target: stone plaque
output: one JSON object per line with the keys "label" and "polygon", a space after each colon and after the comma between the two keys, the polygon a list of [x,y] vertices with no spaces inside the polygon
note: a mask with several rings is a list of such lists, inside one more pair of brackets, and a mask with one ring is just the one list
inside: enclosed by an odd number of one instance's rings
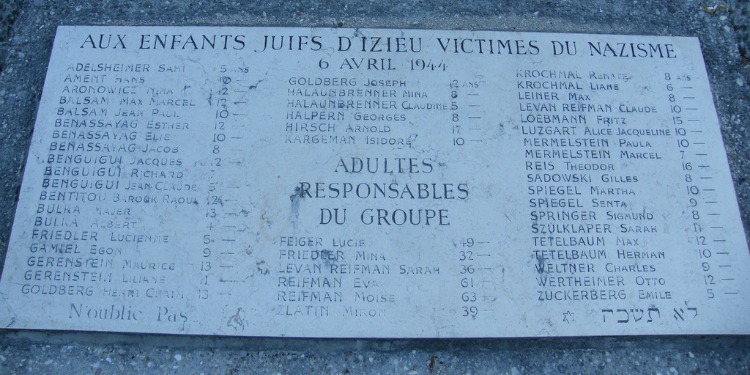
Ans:
{"label": "stone plaque", "polygon": [[0,324],[9,328],[254,336],[339,337],[480,337],[750,333],[750,259],[698,39],[677,37],[367,29],[184,27],[59,27],[53,48],[0,287]]}

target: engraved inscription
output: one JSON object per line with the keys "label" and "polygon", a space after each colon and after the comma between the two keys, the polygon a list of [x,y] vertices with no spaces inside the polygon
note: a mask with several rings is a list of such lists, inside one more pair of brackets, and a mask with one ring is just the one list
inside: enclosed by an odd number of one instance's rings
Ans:
{"label": "engraved inscription", "polygon": [[59,27],[35,129],[0,287],[0,322],[10,328],[259,336],[336,337],[483,337],[750,333],[748,253],[698,40],[694,38],[417,30],[182,27],[91,27]]}

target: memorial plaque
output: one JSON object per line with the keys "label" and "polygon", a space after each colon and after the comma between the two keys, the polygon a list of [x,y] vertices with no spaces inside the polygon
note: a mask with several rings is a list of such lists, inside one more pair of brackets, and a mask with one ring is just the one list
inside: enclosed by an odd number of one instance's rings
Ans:
{"label": "memorial plaque", "polygon": [[8,328],[253,336],[341,337],[482,337],[750,333],[750,259],[698,39],[677,37],[369,29],[187,27],[59,27],[53,47],[0,286],[0,324]]}

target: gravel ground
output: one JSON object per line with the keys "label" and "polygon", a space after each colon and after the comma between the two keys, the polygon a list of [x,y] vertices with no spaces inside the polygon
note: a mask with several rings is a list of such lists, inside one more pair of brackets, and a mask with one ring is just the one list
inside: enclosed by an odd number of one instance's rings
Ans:
{"label": "gravel ground", "polygon": [[[0,3],[0,255],[4,260],[22,169],[29,143],[55,29],[59,25],[199,25],[373,27],[501,30],[699,36],[702,44],[745,226],[750,222],[750,140],[749,136],[750,104],[748,85],[750,81],[749,6],[747,1],[722,2],[678,1],[533,0],[521,4],[509,1],[364,1],[320,0],[305,2],[270,0],[262,2],[216,1],[77,1],[16,0]],[[450,374],[461,373],[603,373],[726,374],[750,373],[750,337],[675,337],[447,340],[333,340],[226,338],[13,331],[0,331],[0,374],[49,373],[111,374],[116,373],[182,374],[313,373]]]}

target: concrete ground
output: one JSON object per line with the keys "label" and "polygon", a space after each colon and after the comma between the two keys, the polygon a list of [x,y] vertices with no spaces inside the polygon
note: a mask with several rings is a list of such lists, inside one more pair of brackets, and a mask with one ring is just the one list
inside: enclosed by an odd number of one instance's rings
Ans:
{"label": "concrete ground", "polygon": [[[750,6],[747,1],[616,1],[606,0],[458,1],[453,0],[361,1],[331,0],[299,1],[267,0],[262,2],[190,0],[107,0],[93,1],[7,0],[0,4],[0,255],[4,259],[21,176],[55,29],[59,25],[220,25],[425,28],[695,36],[700,37],[746,229],[750,221],[750,103],[748,85],[750,81]],[[126,373],[172,374],[319,373],[445,374],[522,373],[627,373],[697,374],[750,373],[750,337],[714,336],[535,339],[429,340],[331,340],[186,337],[158,335],[71,333],[1,330],[0,335],[0,374],[47,373],[105,374]]]}

